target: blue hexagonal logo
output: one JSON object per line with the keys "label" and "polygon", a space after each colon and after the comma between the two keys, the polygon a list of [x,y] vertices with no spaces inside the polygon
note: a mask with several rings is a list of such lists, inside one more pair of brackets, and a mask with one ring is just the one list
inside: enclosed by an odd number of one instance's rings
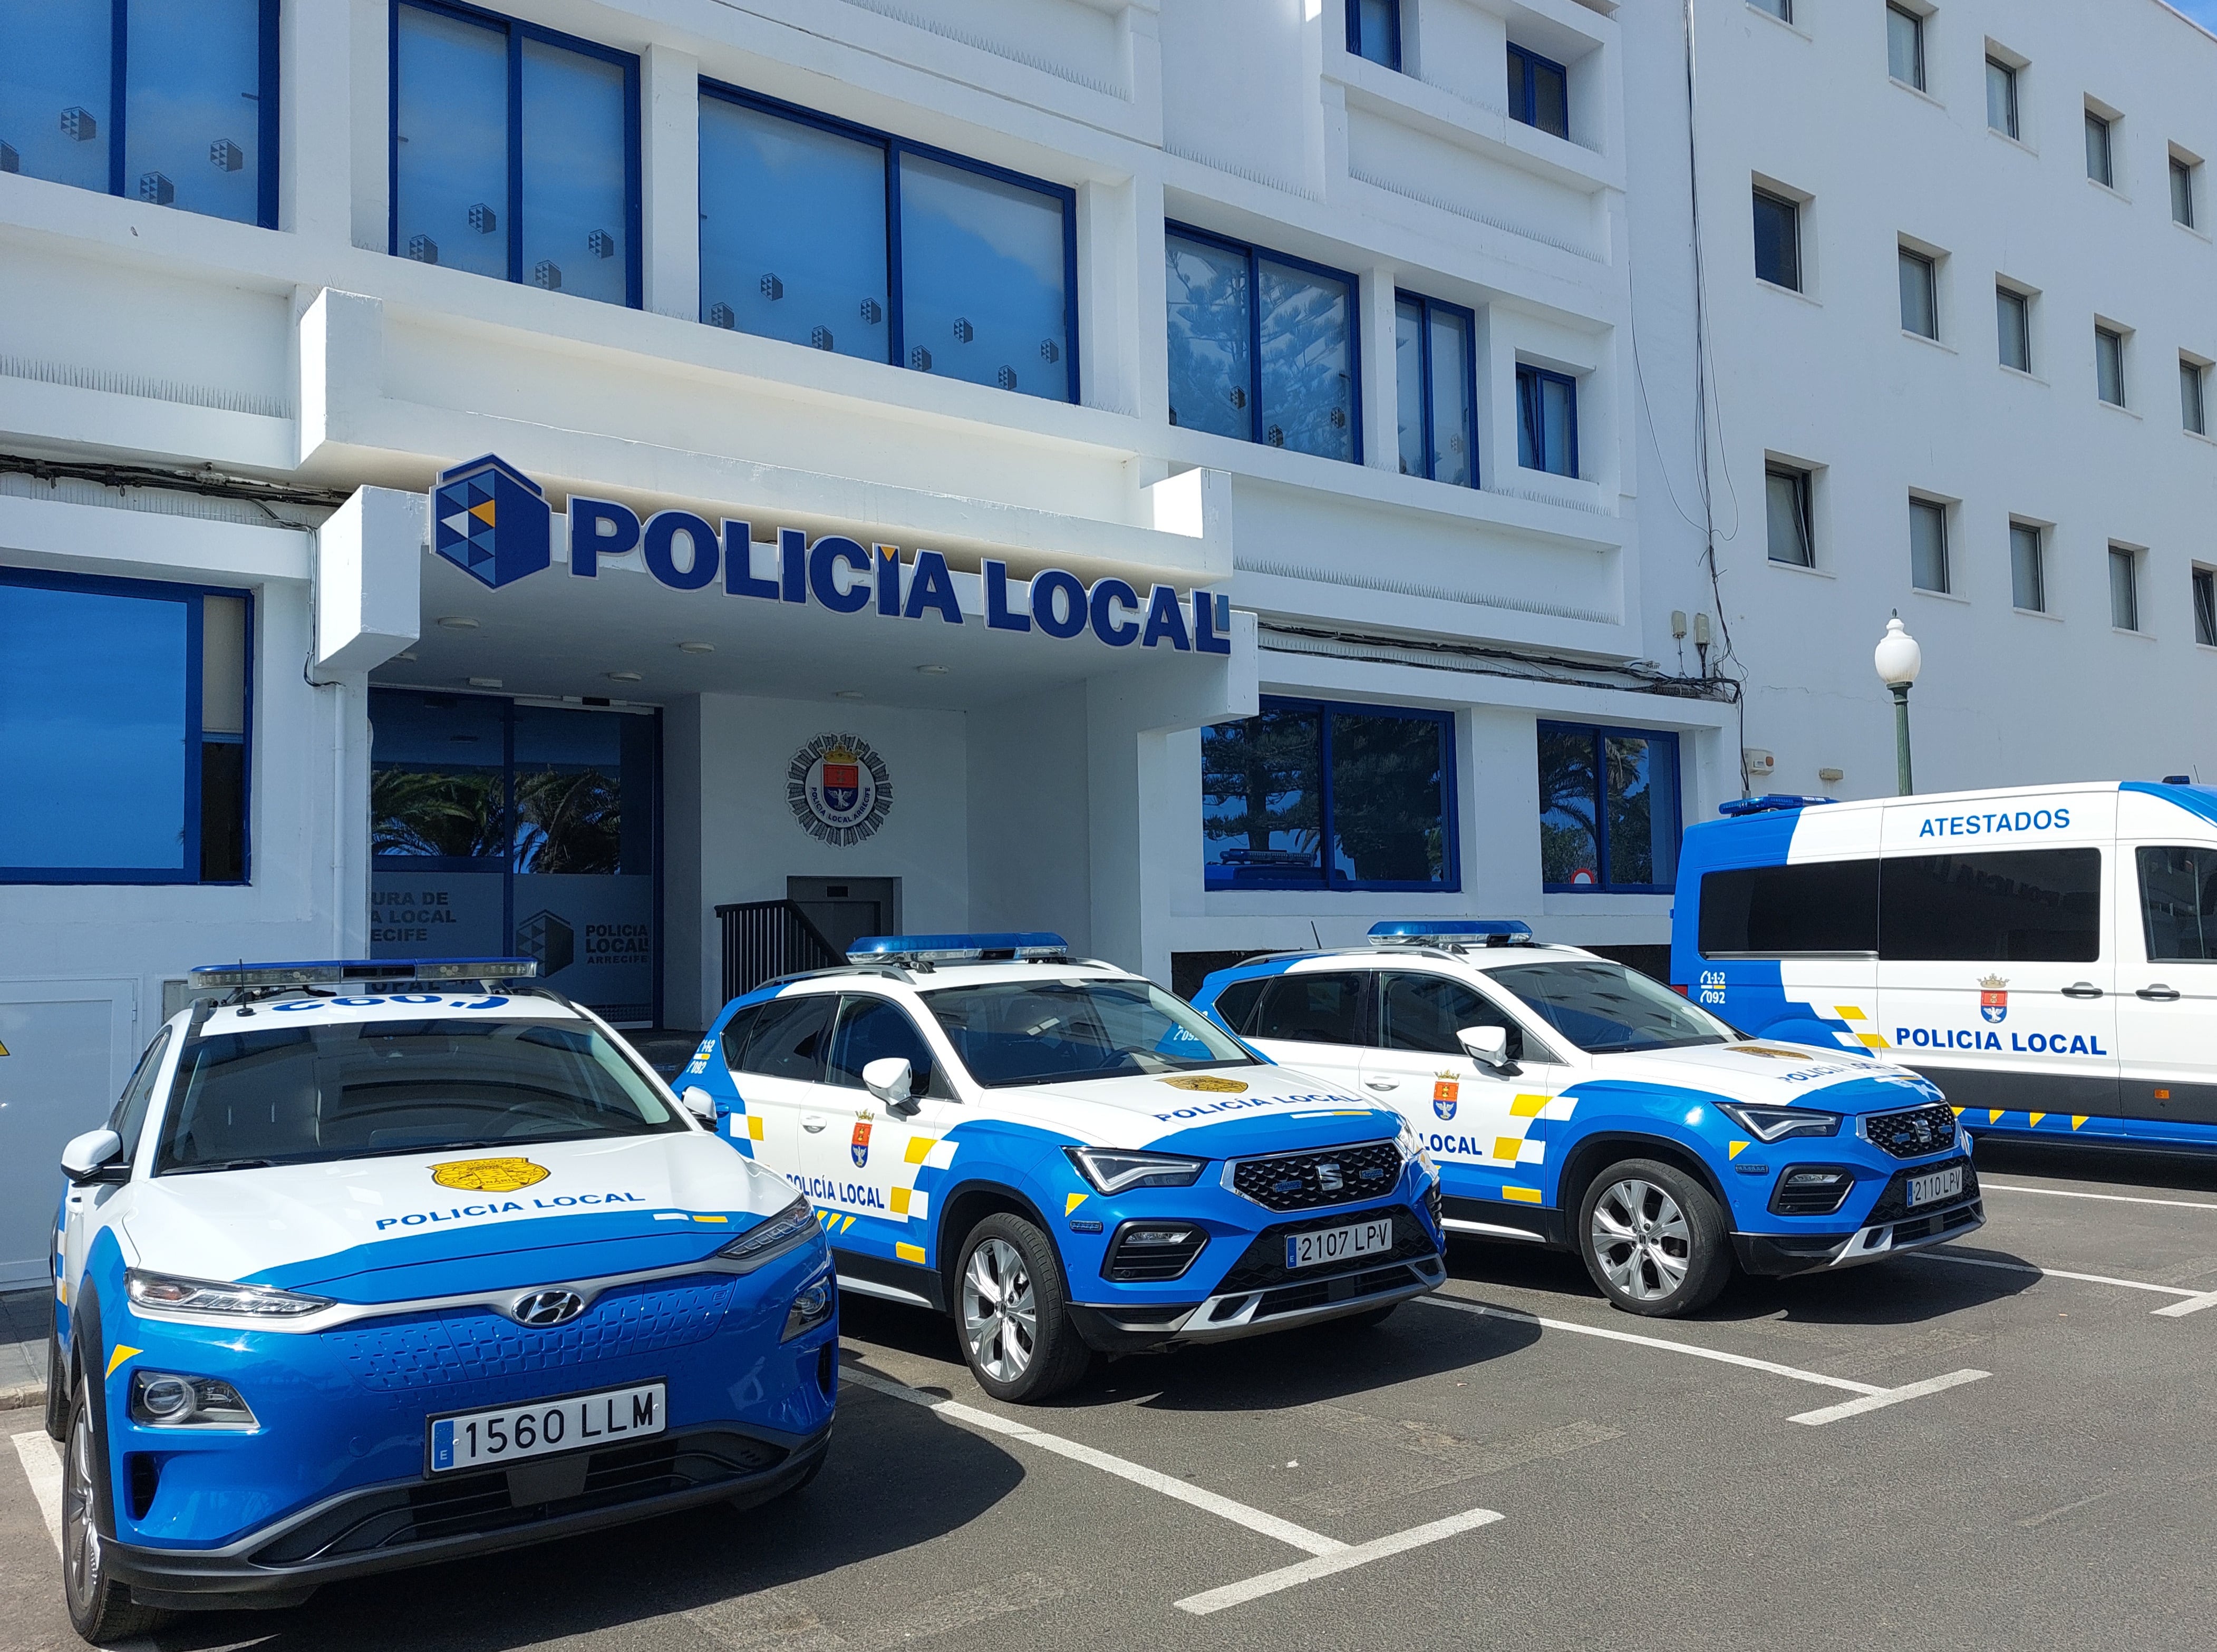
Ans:
{"label": "blue hexagonal logo", "polygon": [[435,551],[489,587],[498,588],[551,565],[551,509],[540,485],[496,456],[488,454],[442,472],[432,493]]}

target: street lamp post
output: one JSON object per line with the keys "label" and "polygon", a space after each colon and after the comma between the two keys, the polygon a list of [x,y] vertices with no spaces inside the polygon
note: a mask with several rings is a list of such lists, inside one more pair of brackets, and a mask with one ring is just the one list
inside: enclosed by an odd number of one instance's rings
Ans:
{"label": "street lamp post", "polygon": [[1880,678],[1890,688],[1894,700],[1899,794],[1905,796],[1913,793],[1908,704],[1909,690],[1921,670],[1921,648],[1903,626],[1897,609],[1890,619],[1885,632],[1874,650],[1874,663]]}

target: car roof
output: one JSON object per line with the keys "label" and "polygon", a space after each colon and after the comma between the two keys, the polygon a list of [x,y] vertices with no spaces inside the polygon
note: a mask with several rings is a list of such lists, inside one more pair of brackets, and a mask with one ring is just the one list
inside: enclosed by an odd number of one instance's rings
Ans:
{"label": "car roof", "polygon": [[1587,950],[1555,943],[1522,943],[1512,946],[1447,947],[1430,946],[1356,946],[1275,955],[1247,960],[1224,971],[1221,978],[1227,981],[1327,968],[1368,967],[1405,967],[1411,965],[1444,965],[1484,972],[1541,961],[1611,961]]}
{"label": "car roof", "polygon": [[908,965],[863,964],[830,967],[768,983],[748,998],[775,989],[775,995],[891,988],[927,992],[947,988],[1016,983],[1088,981],[1142,981],[1146,978],[1099,961],[1037,962],[1008,960],[938,965],[927,968]]}

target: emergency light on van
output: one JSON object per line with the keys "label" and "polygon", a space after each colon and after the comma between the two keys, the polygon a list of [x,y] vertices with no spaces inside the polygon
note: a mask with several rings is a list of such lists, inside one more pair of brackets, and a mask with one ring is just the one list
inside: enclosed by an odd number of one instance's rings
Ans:
{"label": "emergency light on van", "polygon": [[1379,922],[1368,932],[1369,943],[1374,946],[1427,944],[1453,946],[1481,945],[1490,946],[1504,946],[1530,942],[1533,932],[1524,922],[1510,920],[1474,920],[1455,921],[1405,920]]}
{"label": "emergency light on van", "polygon": [[1765,794],[1757,797],[1729,800],[1719,805],[1719,814],[1729,817],[1738,817],[1773,811],[1792,811],[1806,807],[1837,803],[1837,799],[1825,796],[1791,794]]}
{"label": "emergency light on van", "polygon": [[419,982],[531,978],[540,972],[537,960],[520,958],[486,959],[374,959],[242,963],[195,966],[188,971],[190,984],[196,990],[410,981]]}
{"label": "emergency light on van", "polygon": [[1005,960],[1020,961],[1065,959],[1069,952],[1068,942],[1053,932],[1004,932],[861,937],[849,946],[845,955],[850,963],[936,963]]}

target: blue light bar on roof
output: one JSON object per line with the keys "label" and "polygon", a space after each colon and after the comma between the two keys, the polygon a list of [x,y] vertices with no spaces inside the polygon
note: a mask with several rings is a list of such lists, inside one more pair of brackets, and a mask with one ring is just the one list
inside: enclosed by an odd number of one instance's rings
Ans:
{"label": "blue light bar on roof", "polygon": [[1059,935],[1048,932],[1003,932],[862,937],[850,945],[846,954],[849,963],[940,962],[979,961],[995,959],[1023,960],[1067,957],[1068,943]]}
{"label": "blue light bar on roof", "polygon": [[1761,796],[1727,801],[1719,805],[1719,814],[1729,817],[1739,817],[1775,811],[1792,811],[1806,807],[1836,803],[1838,799],[1824,796],[1790,794],[1765,794]]}
{"label": "blue light bar on roof", "polygon": [[1528,923],[1512,920],[1405,920],[1380,922],[1368,932],[1371,946],[1425,944],[1508,946],[1530,941],[1533,934]]}
{"label": "blue light bar on roof", "polygon": [[202,989],[330,985],[374,981],[442,981],[528,978],[539,974],[537,960],[520,958],[490,959],[374,959],[242,963],[195,966],[188,972],[192,987]]}

